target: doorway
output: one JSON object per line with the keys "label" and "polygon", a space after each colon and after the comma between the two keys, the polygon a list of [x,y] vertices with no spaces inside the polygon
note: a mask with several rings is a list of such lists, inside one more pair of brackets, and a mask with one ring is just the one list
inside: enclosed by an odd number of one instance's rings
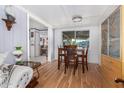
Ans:
{"label": "doorway", "polygon": [[44,63],[47,62],[48,58],[48,31],[47,27],[44,26],[40,23],[31,18],[30,18],[29,22],[30,26],[29,24],[30,27],[29,32],[30,36],[29,37],[30,53],[30,59],[31,61]]}

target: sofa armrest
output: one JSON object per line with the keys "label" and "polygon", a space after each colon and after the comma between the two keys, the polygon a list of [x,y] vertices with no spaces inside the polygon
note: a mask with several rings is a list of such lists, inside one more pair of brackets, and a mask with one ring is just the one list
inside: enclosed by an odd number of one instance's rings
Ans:
{"label": "sofa armrest", "polygon": [[33,74],[33,72],[32,68],[24,66],[21,66],[15,65],[16,67],[12,74],[9,82],[8,85],[9,88],[22,88],[26,87],[32,78]]}

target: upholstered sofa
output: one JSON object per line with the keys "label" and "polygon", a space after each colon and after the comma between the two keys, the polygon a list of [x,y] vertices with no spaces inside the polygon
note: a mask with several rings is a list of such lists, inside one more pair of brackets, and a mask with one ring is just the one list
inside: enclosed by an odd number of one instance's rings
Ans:
{"label": "upholstered sofa", "polygon": [[27,86],[32,78],[33,72],[32,68],[24,66],[20,66],[16,65],[5,64],[3,63],[5,58],[7,54],[1,54],[0,52],[0,88],[23,88]]}

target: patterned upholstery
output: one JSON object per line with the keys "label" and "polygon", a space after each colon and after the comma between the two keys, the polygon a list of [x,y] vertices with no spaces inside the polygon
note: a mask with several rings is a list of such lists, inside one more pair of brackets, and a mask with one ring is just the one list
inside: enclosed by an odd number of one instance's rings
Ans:
{"label": "patterned upholstery", "polygon": [[22,66],[12,65],[6,64],[2,64],[4,65],[0,65],[0,87],[3,88],[8,88],[6,87],[11,88],[23,88],[27,86],[27,85],[30,81],[32,79],[33,71],[30,67]]}
{"label": "patterned upholstery", "polygon": [[5,87],[7,87],[9,80],[11,76],[12,70],[14,65],[0,65],[0,86]]}

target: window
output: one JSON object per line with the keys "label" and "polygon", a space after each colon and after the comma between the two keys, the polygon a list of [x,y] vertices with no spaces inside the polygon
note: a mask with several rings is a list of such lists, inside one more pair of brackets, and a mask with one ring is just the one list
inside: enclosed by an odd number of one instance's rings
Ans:
{"label": "window", "polygon": [[77,45],[79,47],[85,47],[89,46],[89,31],[67,31],[63,32],[63,45]]}
{"label": "window", "polygon": [[68,32],[63,32],[63,45],[71,45],[75,44],[75,32],[73,31],[66,31]]}
{"label": "window", "polygon": [[85,47],[89,46],[89,31],[77,31],[76,34],[76,45],[80,47]]}

